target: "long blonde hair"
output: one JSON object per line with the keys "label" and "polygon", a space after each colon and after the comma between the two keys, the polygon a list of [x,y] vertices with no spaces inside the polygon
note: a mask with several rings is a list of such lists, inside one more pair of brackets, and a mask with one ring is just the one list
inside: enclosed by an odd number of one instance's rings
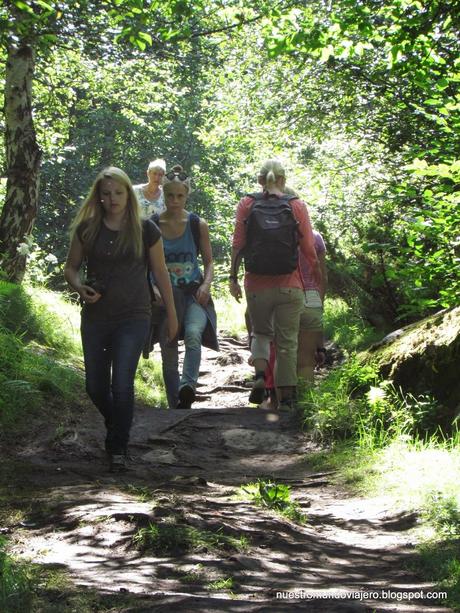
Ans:
{"label": "long blonde hair", "polygon": [[104,215],[104,210],[101,203],[100,186],[101,181],[105,179],[112,179],[124,185],[128,192],[128,200],[125,215],[125,222],[121,228],[116,241],[115,250],[125,253],[131,252],[135,257],[142,257],[144,249],[142,237],[142,227],[140,206],[128,175],[121,169],[112,166],[103,169],[97,176],[71,226],[72,239],[78,227],[82,222],[86,222],[81,234],[81,239],[86,253],[90,251],[102,226]]}
{"label": "long blonde hair", "polygon": [[274,185],[279,177],[286,178],[285,170],[280,160],[276,159],[267,159],[263,164],[258,174],[259,180],[262,179],[266,187],[270,187]]}

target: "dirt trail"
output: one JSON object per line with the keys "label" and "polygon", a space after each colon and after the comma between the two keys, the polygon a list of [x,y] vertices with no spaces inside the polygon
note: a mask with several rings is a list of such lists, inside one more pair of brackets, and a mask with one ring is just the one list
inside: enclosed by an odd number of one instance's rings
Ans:
{"label": "dirt trail", "polygon": [[[124,598],[123,603],[109,610],[126,612],[157,611],[264,611],[283,612],[287,610],[342,612],[379,611],[441,612],[449,610],[424,599],[400,599],[400,592],[427,592],[433,589],[405,570],[414,552],[411,531],[417,517],[394,512],[386,499],[363,499],[351,497],[330,483],[328,474],[313,474],[308,467],[308,456],[314,446],[299,432],[291,416],[247,407],[248,353],[244,344],[223,338],[221,354],[204,352],[199,399],[192,411],[167,411],[138,406],[132,433],[133,467],[124,475],[113,475],[107,471],[102,446],[102,422],[88,403],[57,436],[54,428],[44,426],[17,454],[9,479],[12,500],[30,490],[34,492],[28,516],[14,531],[17,552],[40,563],[67,570],[76,584]],[[205,546],[193,553],[158,557],[133,547],[132,536],[140,528],[172,517],[193,528],[247,539],[249,549],[215,551]],[[273,478],[290,485],[293,497],[309,518],[303,526],[235,497],[237,487],[260,478]],[[357,593],[374,592],[360,602]],[[64,604],[48,610],[67,611]],[[307,600],[315,592],[316,600]]]}

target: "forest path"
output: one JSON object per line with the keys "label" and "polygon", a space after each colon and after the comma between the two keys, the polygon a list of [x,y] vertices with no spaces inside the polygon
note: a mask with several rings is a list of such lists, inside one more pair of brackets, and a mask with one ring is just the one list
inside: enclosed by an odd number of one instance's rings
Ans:
{"label": "forest path", "polygon": [[[389,611],[424,613],[448,610],[416,596],[433,590],[405,569],[414,555],[412,529],[417,517],[394,512],[388,500],[352,497],[329,482],[329,475],[310,471],[308,459],[314,447],[289,414],[247,407],[249,369],[245,344],[223,338],[221,354],[204,351],[199,400],[191,411],[167,411],[138,406],[132,433],[133,464],[128,472],[114,475],[107,470],[102,446],[103,428],[98,414],[88,403],[57,432],[55,426],[44,424],[16,454],[16,461],[3,467],[3,483],[9,483],[10,503],[26,509],[26,518],[14,527],[15,550],[23,556],[54,569],[64,569],[78,586],[107,595],[107,603],[88,610],[120,612],[177,611],[264,611],[283,612],[287,610],[340,612]],[[247,550],[228,546],[215,549],[203,542],[195,551],[157,554],[134,547],[133,534],[153,522],[163,526],[172,521],[179,526],[247,540]],[[291,487],[292,497],[309,519],[303,526],[236,496],[239,486],[261,479],[274,479]],[[41,612],[72,612],[64,589],[57,599],[55,593]]]}

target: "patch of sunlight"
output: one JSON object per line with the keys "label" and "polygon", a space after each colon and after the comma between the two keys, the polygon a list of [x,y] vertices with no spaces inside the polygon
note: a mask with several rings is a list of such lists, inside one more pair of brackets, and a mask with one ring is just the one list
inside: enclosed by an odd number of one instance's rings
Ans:
{"label": "patch of sunlight", "polygon": [[219,330],[233,337],[241,337],[247,335],[245,320],[246,301],[243,298],[239,304],[233,297],[229,295],[222,295],[214,299],[213,298],[217,316],[217,325]]}
{"label": "patch of sunlight", "polygon": [[450,448],[434,442],[422,443],[414,443],[402,436],[379,453],[375,468],[378,474],[375,479],[375,485],[380,493],[390,494],[398,501],[415,508],[422,507],[428,493],[435,491],[439,492],[448,493],[460,498],[460,447]]}
{"label": "patch of sunlight", "polygon": [[69,339],[79,353],[80,343],[80,308],[76,303],[69,300],[64,294],[46,289],[42,287],[32,286],[26,286],[24,288],[32,301],[36,317],[43,323],[43,327],[52,330],[54,334],[61,334]]}

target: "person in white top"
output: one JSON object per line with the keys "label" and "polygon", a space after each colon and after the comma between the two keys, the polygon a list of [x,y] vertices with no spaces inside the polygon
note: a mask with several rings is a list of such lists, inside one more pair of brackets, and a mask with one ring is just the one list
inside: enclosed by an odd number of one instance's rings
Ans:
{"label": "person in white top", "polygon": [[159,214],[165,210],[165,206],[162,185],[162,181],[166,171],[166,165],[164,159],[157,159],[150,162],[147,171],[148,182],[146,183],[133,186],[134,191],[138,199],[141,209],[143,218],[151,217],[155,213]]}

